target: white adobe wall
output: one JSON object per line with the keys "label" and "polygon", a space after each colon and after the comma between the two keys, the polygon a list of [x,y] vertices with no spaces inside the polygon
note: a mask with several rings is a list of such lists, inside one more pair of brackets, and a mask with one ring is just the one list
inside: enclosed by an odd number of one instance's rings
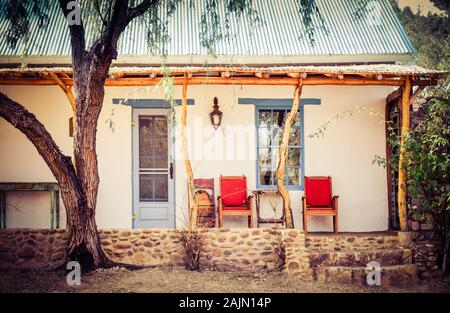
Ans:
{"label": "white adobe wall", "polygon": [[[332,175],[334,193],[340,195],[340,231],[374,231],[387,229],[388,225],[386,174],[384,169],[371,163],[375,155],[385,156],[384,127],[379,118],[365,113],[359,113],[332,123],[324,138],[308,138],[308,134],[315,132],[329,118],[360,105],[374,110],[384,116],[385,97],[393,88],[381,87],[315,87],[305,86],[303,93],[304,98],[321,98],[323,104],[306,106],[304,115],[305,131],[305,175]],[[292,98],[293,87],[256,86],[189,86],[188,97],[195,99],[195,106],[188,106],[188,124],[207,129],[200,140],[191,138],[193,166],[196,177],[214,177],[216,181],[216,195],[218,191],[217,181],[220,175],[247,175],[250,191],[256,187],[255,115],[254,106],[237,104],[237,98]],[[98,126],[98,145],[100,180],[97,213],[97,223],[100,228],[130,228],[132,199],[131,108],[126,106],[112,105],[112,98],[163,98],[161,90],[153,88],[110,87],[106,93],[105,102]],[[57,87],[1,86],[0,90],[29,108],[46,126],[64,153],[71,155],[72,140],[68,136],[68,121],[70,109],[64,94]],[[5,121],[0,118],[0,181],[54,181],[52,175],[32,145],[24,136]],[[49,202],[47,193],[8,193],[9,206],[7,220],[9,227],[49,227]],[[176,176],[177,224],[180,228],[184,224],[182,210],[186,208],[185,173],[181,150],[177,150],[175,164]],[[209,114],[214,96],[219,98],[220,109],[224,112],[223,126],[214,132],[209,125]],[[296,228],[301,226],[300,201],[303,192],[291,191]],[[331,230],[331,218],[311,218],[310,223],[311,230]],[[219,150],[225,146],[247,147],[235,149],[244,155],[234,155],[234,160],[222,160],[233,156]],[[224,226],[246,226],[241,221],[227,219]],[[203,150],[212,153],[209,160],[201,159],[198,152]],[[175,97],[180,99],[180,87],[175,87]],[[216,146],[201,146],[206,142],[213,142]],[[245,136],[236,136],[235,127]],[[108,124],[112,119],[114,126],[113,132]],[[179,107],[176,114],[179,126]]]}

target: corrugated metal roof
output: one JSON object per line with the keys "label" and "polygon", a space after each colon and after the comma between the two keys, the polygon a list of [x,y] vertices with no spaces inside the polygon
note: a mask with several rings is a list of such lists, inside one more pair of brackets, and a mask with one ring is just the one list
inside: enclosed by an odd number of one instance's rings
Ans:
{"label": "corrugated metal roof", "polygon": [[[414,52],[414,50],[388,0],[375,0],[379,5],[378,23],[369,23],[364,19],[356,19],[354,15],[361,0],[316,0],[328,30],[328,34],[321,28],[318,19],[314,18],[316,42],[313,47],[306,37],[298,38],[303,31],[298,12],[297,0],[253,0],[254,6],[264,21],[264,25],[253,28],[251,37],[249,33],[250,24],[245,16],[238,18],[230,16],[230,39],[224,39],[217,43],[216,50],[217,55],[235,55],[239,56],[250,55],[260,56],[269,55],[325,55],[405,54]],[[168,55],[206,55],[207,51],[200,43],[200,26],[201,14],[205,5],[205,0],[184,0],[168,22],[168,32],[170,39],[168,46]],[[55,6],[49,12],[48,27],[44,30],[38,27],[38,20],[31,21],[30,45],[27,54],[31,56],[61,56],[70,55],[70,41],[65,19],[55,1]],[[144,26],[135,19],[123,34],[119,44],[119,55],[147,55],[149,51],[147,44]],[[19,56],[24,54],[24,44],[20,42],[14,50],[7,45],[4,35],[0,39],[0,56]],[[4,17],[0,17],[0,30],[6,29],[7,23]],[[218,9],[223,16],[225,12],[223,5]]]}

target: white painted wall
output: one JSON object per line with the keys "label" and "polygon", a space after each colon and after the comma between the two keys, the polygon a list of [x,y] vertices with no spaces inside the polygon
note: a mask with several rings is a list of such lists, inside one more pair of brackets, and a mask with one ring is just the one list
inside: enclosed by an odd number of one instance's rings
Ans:
{"label": "white painted wall", "polygon": [[[333,191],[340,196],[340,231],[374,231],[387,229],[388,219],[386,176],[385,169],[371,164],[375,154],[385,156],[384,126],[380,122],[381,118],[363,112],[332,122],[324,138],[308,138],[317,128],[337,114],[362,106],[384,115],[385,96],[393,89],[386,87],[314,87],[306,86],[302,97],[322,99],[322,104],[306,106],[304,118],[305,128],[305,175],[329,175],[333,177]],[[246,174],[250,191],[256,187],[255,109],[253,105],[240,105],[236,103],[239,97],[254,98],[292,98],[293,87],[221,86],[189,86],[188,97],[195,99],[195,106],[188,106],[188,124],[195,135],[190,140],[193,169],[196,177],[214,177],[216,181],[216,196],[218,192],[218,176]],[[162,91],[156,88],[109,87],[106,93],[104,106],[99,120],[97,145],[99,162],[100,182],[97,212],[97,223],[100,228],[131,228],[132,197],[131,107],[111,104],[113,98],[133,98],[162,99]],[[68,121],[70,109],[64,94],[56,87],[1,86],[0,90],[29,108],[44,124],[66,155],[71,155],[72,140],[68,135]],[[54,181],[52,175],[32,145],[23,135],[4,120],[0,118],[0,181]],[[9,227],[49,227],[49,199],[47,193],[8,193],[7,223]],[[186,180],[179,140],[175,145],[176,199],[177,226],[182,227],[187,205],[185,188]],[[220,109],[224,112],[222,126],[215,132],[210,125],[208,113],[210,113],[215,95],[219,100]],[[291,191],[295,226],[301,227],[300,203],[302,191]],[[331,230],[331,218],[317,218],[310,220],[311,230]],[[246,226],[237,218],[225,220],[225,226]],[[175,127],[179,127],[179,106],[175,110],[176,122]],[[175,87],[175,98],[180,98],[180,87]],[[113,122],[114,130],[109,125]]]}

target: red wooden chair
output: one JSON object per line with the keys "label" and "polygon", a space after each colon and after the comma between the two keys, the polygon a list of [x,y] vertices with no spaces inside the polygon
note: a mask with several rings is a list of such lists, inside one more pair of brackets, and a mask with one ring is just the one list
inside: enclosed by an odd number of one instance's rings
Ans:
{"label": "red wooden chair", "polygon": [[338,196],[336,195],[332,196],[332,181],[330,176],[322,177],[323,176],[309,177],[305,177],[305,190],[303,198],[302,196],[303,216],[303,227],[305,234],[307,231],[307,220],[308,216],[333,216],[333,223],[334,233],[338,233]]}
{"label": "red wooden chair", "polygon": [[218,202],[218,210],[219,228],[223,226],[223,216],[248,216],[248,225],[250,229],[253,224],[253,196],[251,195],[247,197],[247,182],[245,176],[220,176],[220,195],[217,200]]}

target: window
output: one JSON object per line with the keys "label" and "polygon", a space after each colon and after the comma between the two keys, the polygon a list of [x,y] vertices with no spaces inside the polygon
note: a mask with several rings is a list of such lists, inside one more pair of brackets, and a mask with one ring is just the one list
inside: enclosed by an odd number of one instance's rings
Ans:
{"label": "window", "polygon": [[[257,109],[256,121],[257,131],[257,186],[261,188],[270,188],[276,186],[275,178],[276,178],[276,165],[280,145],[282,140],[285,122],[290,109],[285,107],[281,108],[277,107],[273,108],[262,107]],[[291,129],[288,150],[288,158],[286,163],[285,184],[288,187],[297,189],[302,188],[303,166],[302,126],[303,120],[302,109],[300,108],[295,121]]]}

